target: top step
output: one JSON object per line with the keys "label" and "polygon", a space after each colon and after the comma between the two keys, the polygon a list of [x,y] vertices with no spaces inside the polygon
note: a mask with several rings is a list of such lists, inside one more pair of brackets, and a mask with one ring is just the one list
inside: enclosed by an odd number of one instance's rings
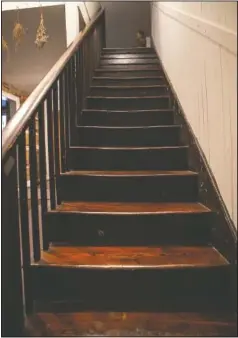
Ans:
{"label": "top step", "polygon": [[150,54],[153,53],[154,55],[155,51],[154,48],[139,47],[137,48],[103,48],[102,50],[102,54],[111,54],[109,53],[116,54],[130,54],[128,53],[136,54],[143,53],[141,54],[150,53]]}

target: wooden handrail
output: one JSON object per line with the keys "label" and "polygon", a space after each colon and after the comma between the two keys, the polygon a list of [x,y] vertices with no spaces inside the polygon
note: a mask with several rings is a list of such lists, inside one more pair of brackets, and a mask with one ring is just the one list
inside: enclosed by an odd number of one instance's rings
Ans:
{"label": "wooden handrail", "polygon": [[80,32],[73,42],[55,64],[30,95],[20,108],[18,110],[9,122],[3,131],[2,136],[2,160],[15,143],[17,139],[20,135],[22,131],[26,128],[29,121],[37,108],[44,98],[51,87],[62,71],[69,60],[71,56],[81,44],[92,28],[97,23],[99,19],[104,13],[104,9],[102,7],[100,10],[92,20],[85,28],[84,30]]}

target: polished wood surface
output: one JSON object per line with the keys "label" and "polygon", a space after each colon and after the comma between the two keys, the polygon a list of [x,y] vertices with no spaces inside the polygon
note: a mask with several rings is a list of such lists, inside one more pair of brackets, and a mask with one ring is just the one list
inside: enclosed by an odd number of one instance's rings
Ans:
{"label": "polished wood surface", "polygon": [[194,267],[203,267],[227,265],[228,263],[213,247],[156,247],[158,248],[150,247],[90,247],[56,246],[52,245],[48,252],[43,252],[40,264],[67,266],[90,267],[122,269],[127,267],[130,268],[136,268],[138,267],[143,269],[150,268],[159,269],[163,268]]}
{"label": "polished wood surface", "polygon": [[139,214],[168,214],[179,213],[183,214],[188,213],[206,213],[211,211],[203,205],[199,203],[120,203],[112,202],[102,203],[90,202],[84,203],[86,202],[73,201],[75,202],[64,202],[56,208],[57,211],[68,212],[74,212],[97,213],[117,213],[124,214],[122,213]]}
{"label": "polished wood surface", "polygon": [[73,312],[59,313],[41,312],[28,319],[27,324],[27,332],[32,336],[125,336],[203,336],[237,336],[237,325],[235,315],[228,315],[221,313],[216,314],[212,313],[153,313],[143,312],[139,313],[127,312]]}

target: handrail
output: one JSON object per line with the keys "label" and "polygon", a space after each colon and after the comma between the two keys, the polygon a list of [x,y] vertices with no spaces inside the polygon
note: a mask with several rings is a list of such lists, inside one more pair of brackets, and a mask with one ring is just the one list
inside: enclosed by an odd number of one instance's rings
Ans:
{"label": "handrail", "polygon": [[44,98],[51,87],[60,74],[72,55],[80,45],[88,34],[93,26],[95,25],[104,12],[104,8],[101,8],[92,21],[86,26],[84,30],[80,32],[73,42],[55,64],[42,80],[33,91],[27,99],[23,104],[18,110],[9,122],[3,131],[2,136],[2,160],[9,150],[10,150],[21,133],[26,127],[28,122],[41,102]]}

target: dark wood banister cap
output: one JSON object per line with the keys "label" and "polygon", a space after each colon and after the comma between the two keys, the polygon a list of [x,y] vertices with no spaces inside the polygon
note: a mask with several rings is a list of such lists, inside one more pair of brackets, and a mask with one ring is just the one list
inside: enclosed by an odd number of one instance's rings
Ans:
{"label": "dark wood banister cap", "polygon": [[45,97],[48,91],[51,87],[64,68],[70,58],[88,34],[98,21],[105,11],[102,7],[95,16],[82,32],[81,31],[72,43],[47,74],[33,91],[27,99],[23,104],[17,111],[5,128],[2,133],[2,160],[3,160],[8,151],[12,148],[24,128],[26,128],[28,122],[41,102]]}

